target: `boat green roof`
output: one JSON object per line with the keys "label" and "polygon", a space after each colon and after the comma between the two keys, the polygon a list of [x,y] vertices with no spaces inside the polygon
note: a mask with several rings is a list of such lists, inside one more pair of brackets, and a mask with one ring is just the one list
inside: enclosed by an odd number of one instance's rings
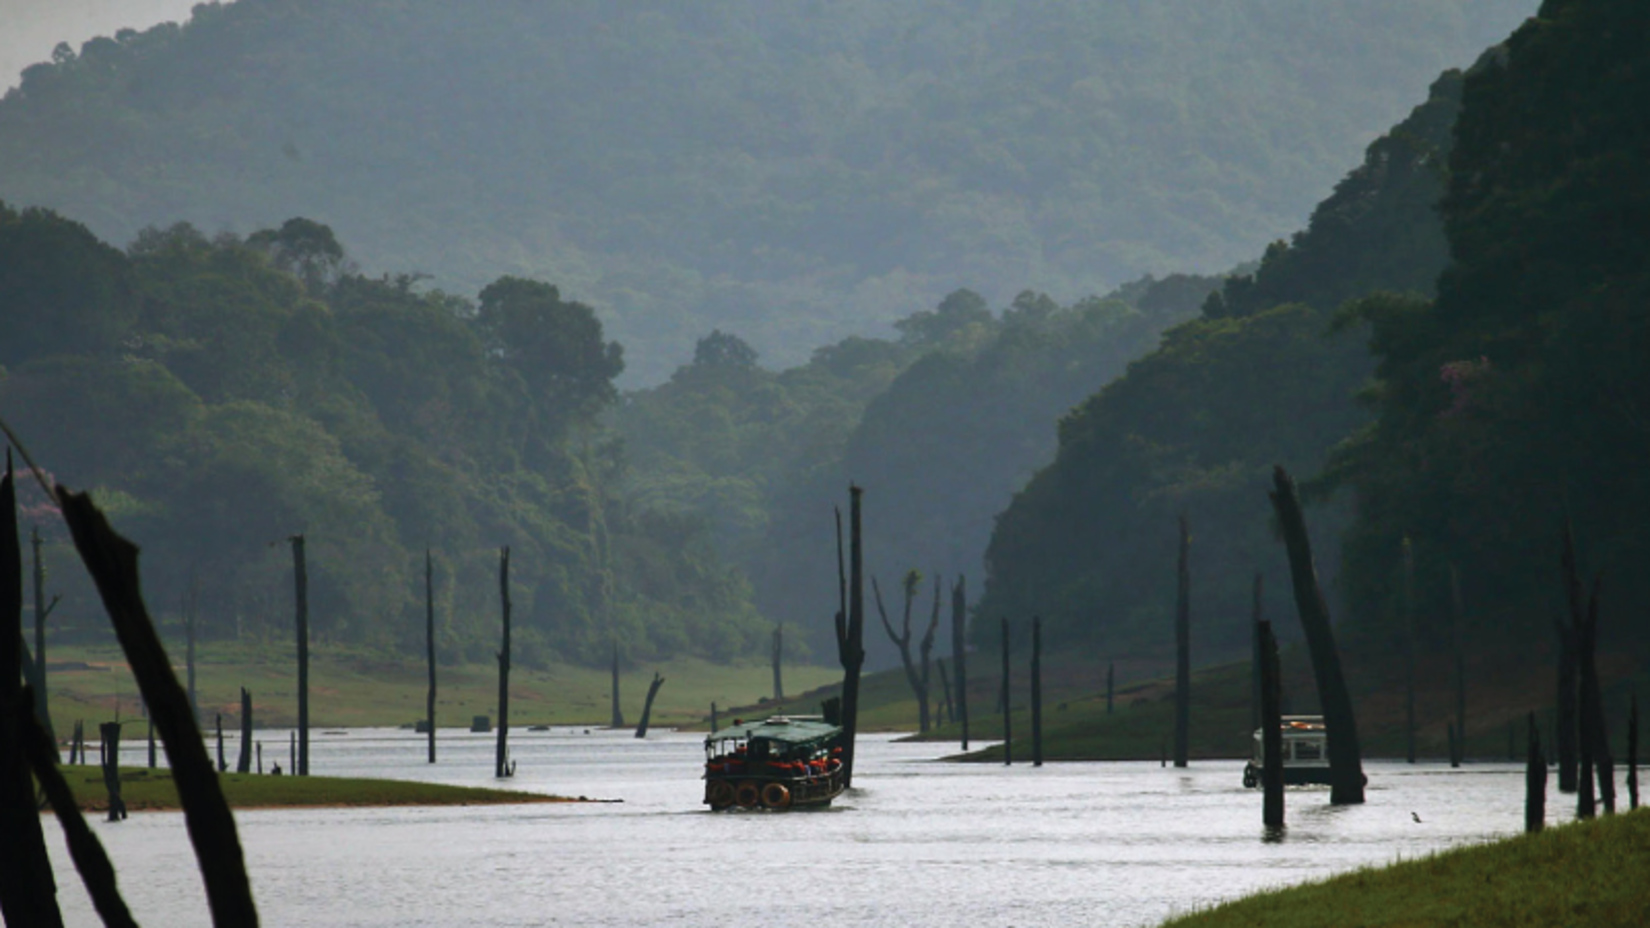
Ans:
{"label": "boat green roof", "polygon": [[769,719],[746,722],[718,730],[707,735],[707,741],[741,738],[760,738],[793,746],[802,746],[836,737],[841,731],[840,727],[816,720],[775,717]]}

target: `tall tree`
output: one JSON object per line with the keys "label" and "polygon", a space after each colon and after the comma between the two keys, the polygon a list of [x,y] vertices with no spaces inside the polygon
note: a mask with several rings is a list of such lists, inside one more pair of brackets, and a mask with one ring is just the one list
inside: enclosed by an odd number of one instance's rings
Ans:
{"label": "tall tree", "polygon": [[836,512],[839,585],[839,610],[836,616],[836,626],[839,660],[844,669],[844,679],[841,709],[844,732],[843,739],[843,778],[845,787],[851,786],[854,766],[860,674],[865,655],[863,643],[864,609],[863,584],[863,561],[861,508],[862,488],[850,484],[850,545],[848,573],[844,579],[842,560],[842,536],[840,510]]}
{"label": "tall tree", "polygon": [[1337,651],[1327,605],[1318,581],[1309,537],[1292,478],[1280,465],[1274,469],[1274,490],[1271,495],[1289,558],[1293,590],[1311,658],[1325,720],[1328,758],[1330,763],[1332,805],[1363,803],[1365,780],[1361,767],[1361,752],[1352,703]]}

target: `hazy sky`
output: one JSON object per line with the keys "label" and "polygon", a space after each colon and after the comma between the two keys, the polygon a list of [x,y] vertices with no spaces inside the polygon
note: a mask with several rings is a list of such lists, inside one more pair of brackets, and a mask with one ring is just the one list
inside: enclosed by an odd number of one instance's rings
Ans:
{"label": "hazy sky", "polygon": [[129,27],[143,30],[160,22],[187,20],[191,9],[201,0],[0,0],[0,93],[18,85],[22,69],[49,59],[52,48],[64,40],[77,50],[83,42],[98,35],[111,35],[120,28]]}

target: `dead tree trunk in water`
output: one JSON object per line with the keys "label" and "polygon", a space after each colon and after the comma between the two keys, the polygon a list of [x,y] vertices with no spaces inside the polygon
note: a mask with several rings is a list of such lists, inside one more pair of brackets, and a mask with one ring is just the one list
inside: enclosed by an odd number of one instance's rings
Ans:
{"label": "dead tree trunk in water", "polygon": [[222,720],[221,713],[216,713],[215,718],[217,769],[220,774],[227,771],[228,767],[225,755]]}
{"label": "dead tree trunk in water", "polygon": [[146,709],[147,723],[147,769],[156,769],[158,765],[157,750],[154,723],[152,715],[148,715]]}
{"label": "dead tree trunk in water", "polygon": [[651,710],[656,695],[665,679],[656,671],[649,687],[640,721],[634,736],[639,739],[645,738],[649,725]]}
{"label": "dead tree trunk in water", "polygon": [[1406,758],[1408,763],[1415,764],[1417,759],[1416,738],[1416,664],[1417,656],[1413,545],[1407,534],[1402,541],[1402,605],[1405,634],[1405,704]]}
{"label": "dead tree trunk in water", "polygon": [[1628,722],[1627,743],[1628,761],[1627,787],[1629,794],[1630,810],[1636,810],[1639,805],[1639,790],[1637,756],[1639,724],[1639,718],[1636,694],[1632,694]]}
{"label": "dead tree trunk in water", "polygon": [[1451,587],[1452,620],[1452,642],[1455,690],[1455,751],[1451,759],[1451,767],[1459,767],[1465,758],[1466,718],[1465,644],[1465,626],[1463,602],[1460,589],[1459,572],[1455,565],[1451,565],[1449,571]]}
{"label": "dead tree trunk in water", "polygon": [[1288,552],[1295,597],[1312,660],[1325,721],[1331,780],[1331,804],[1363,803],[1365,778],[1361,769],[1361,752],[1352,703],[1341,668],[1326,603],[1317,579],[1309,538],[1292,479],[1280,465],[1274,471],[1275,491],[1271,494]]}
{"label": "dead tree trunk in water", "polygon": [[1176,648],[1176,679],[1174,753],[1174,765],[1178,768],[1187,768],[1189,759],[1189,698],[1190,676],[1189,633],[1190,606],[1189,601],[1189,558],[1190,536],[1187,518],[1183,513],[1179,520],[1179,551],[1177,573]]}
{"label": "dead tree trunk in water", "polygon": [[1261,729],[1262,703],[1262,671],[1263,661],[1260,625],[1263,620],[1263,575],[1257,572],[1254,577],[1252,599],[1251,634],[1251,729],[1257,730]]}
{"label": "dead tree trunk in water", "polygon": [[846,585],[843,580],[841,519],[837,511],[837,545],[839,576],[839,610],[836,616],[836,626],[839,660],[844,669],[841,709],[843,733],[843,786],[851,786],[853,774],[860,675],[864,659],[863,638],[864,609],[863,594],[863,554],[861,532],[861,488],[850,485],[850,565]]}
{"label": "dead tree trunk in water", "polygon": [[771,655],[773,684],[773,698],[776,703],[784,699],[782,675],[783,637],[783,627],[782,623],[773,630]]}
{"label": "dead tree trunk in water", "polygon": [[625,722],[620,703],[619,654],[617,642],[615,641],[612,646],[611,677],[611,693],[610,728],[621,728],[625,726]]}
{"label": "dead tree trunk in water", "polygon": [[1583,594],[1576,566],[1572,535],[1566,521],[1561,558],[1561,568],[1569,613],[1564,618],[1555,620],[1555,629],[1559,638],[1555,734],[1557,745],[1560,792],[1576,792],[1578,788],[1577,674],[1578,670],[1577,641],[1578,625],[1584,614]]}
{"label": "dead tree trunk in water", "polygon": [[49,604],[45,600],[45,572],[41,552],[42,542],[37,525],[30,528],[33,559],[34,622],[35,639],[34,671],[35,716],[55,745],[56,739],[50,717],[48,699],[45,621],[60,599],[54,596]]}
{"label": "dead tree trunk in water", "polygon": [[100,755],[103,778],[108,794],[108,821],[113,822],[124,820],[128,817],[127,809],[121,795],[121,783],[119,775],[119,758],[121,727],[121,722],[100,723]]}
{"label": "dead tree trunk in water", "polygon": [[253,712],[252,699],[248,690],[242,686],[241,691],[241,739],[236,772],[243,774],[251,772],[253,748]]}
{"label": "dead tree trunk in water", "polygon": [[1013,765],[1012,746],[1010,667],[1010,645],[1008,621],[1005,616],[1001,621],[1002,676],[1001,685],[1002,727],[1003,731],[1005,766]]}
{"label": "dead tree trunk in water", "polygon": [[1262,733],[1262,761],[1261,780],[1263,791],[1263,823],[1266,828],[1277,829],[1285,826],[1285,813],[1282,756],[1280,660],[1276,640],[1268,621],[1257,622],[1256,632],[1261,669],[1261,707],[1259,727]]}
{"label": "dead tree trunk in water", "polygon": [[300,534],[290,537],[294,560],[296,628],[298,671],[298,715],[296,775],[305,776],[309,775],[309,712],[308,689],[309,638],[307,592],[307,569],[305,557],[305,537]]}
{"label": "dead tree trunk in water", "polygon": [[1534,714],[1530,712],[1528,718],[1526,777],[1525,829],[1528,834],[1543,831],[1545,815],[1545,793],[1548,776],[1546,760],[1542,752],[1539,733]]}
{"label": "dead tree trunk in water", "polygon": [[499,778],[513,776],[515,765],[508,761],[507,737],[509,724],[508,715],[508,682],[511,660],[511,604],[509,592],[509,546],[501,547],[499,580],[501,598],[502,640],[501,649],[497,654],[499,670],[498,710],[499,718],[495,756],[495,776]]}
{"label": "dead tree trunk in water", "polygon": [[23,693],[20,676],[23,669],[22,584],[22,563],[17,531],[15,483],[8,449],[4,478],[0,480],[0,836],[0,913],[6,924],[58,926],[63,925],[28,762],[23,749],[26,743],[22,724]]}
{"label": "dead tree trunk in water", "polygon": [[426,549],[426,650],[428,678],[426,705],[427,751],[427,763],[436,764],[436,722],[437,674],[435,635],[435,618],[433,602],[433,562],[430,549]]}
{"label": "dead tree trunk in water", "polygon": [[[1578,630],[1578,653],[1580,666],[1581,738],[1582,774],[1596,773],[1597,795],[1606,815],[1615,813],[1615,796],[1613,776],[1613,763],[1609,747],[1608,734],[1596,664],[1597,625],[1599,605],[1600,581],[1595,578],[1584,623]],[[1582,817],[1590,816],[1591,783],[1579,784],[1589,806]]]}
{"label": "dead tree trunk in water", "polygon": [[907,681],[916,699],[919,712],[919,732],[926,733],[929,727],[928,674],[928,663],[939,620],[939,602],[940,590],[939,577],[935,578],[932,619],[921,642],[921,664],[920,671],[910,649],[912,634],[910,622],[917,584],[921,582],[921,574],[914,569],[907,572],[903,579],[904,603],[902,633],[896,634],[887,616],[876,578],[872,578],[874,598],[882,624],[889,638],[898,648]]}
{"label": "dead tree trunk in water", "polygon": [[[956,718],[951,684],[944,659],[936,659],[935,664],[942,686],[943,704],[938,705],[936,709],[936,724],[947,724],[955,722]],[[940,710],[943,709],[943,720],[939,717],[942,715]]]}
{"label": "dead tree trunk in water", "polygon": [[1041,646],[1040,617],[1034,617],[1032,627],[1032,654],[1030,666],[1031,680],[1031,709],[1033,764],[1037,768],[1043,765],[1042,737],[1041,661]]}
{"label": "dead tree trunk in water", "polygon": [[953,665],[956,683],[956,706],[961,724],[961,746],[964,751],[968,750],[969,736],[969,725],[966,659],[966,590],[965,577],[960,574],[952,590],[952,635]]}

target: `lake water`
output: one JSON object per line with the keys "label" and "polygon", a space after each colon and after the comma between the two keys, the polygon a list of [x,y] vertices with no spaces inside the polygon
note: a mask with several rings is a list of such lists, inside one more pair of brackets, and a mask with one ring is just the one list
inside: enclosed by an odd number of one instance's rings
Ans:
{"label": "lake water", "polygon": [[[1153,925],[1172,915],[1252,892],[1515,834],[1522,826],[1522,767],[1508,764],[1440,765],[1372,762],[1365,805],[1331,808],[1326,788],[1290,789],[1287,798],[1289,828],[1282,842],[1264,841],[1260,793],[1240,786],[1240,761],[1199,762],[1183,772],[1149,763],[977,765],[935,762],[947,746],[894,743],[888,735],[861,738],[856,786],[828,811],[790,814],[710,813],[700,804],[701,737],[658,730],[641,742],[622,732],[559,728],[550,732],[512,731],[511,748],[519,767],[510,788],[623,803],[340,810],[240,811],[237,818],[263,923],[271,926],[762,925]],[[121,889],[141,924],[157,926],[209,925],[203,891],[179,813],[137,813],[124,822],[95,825],[119,872]],[[466,785],[491,785],[494,736],[442,730],[438,765],[424,764],[424,738],[408,730],[312,733],[311,770],[318,775],[394,777]],[[64,850],[59,828],[46,821],[66,917],[71,925],[98,925]],[[287,763],[287,733],[260,731],[265,761]],[[143,763],[142,746],[127,742],[123,763]],[[1552,796],[1554,822],[1568,817],[1567,804]]]}

